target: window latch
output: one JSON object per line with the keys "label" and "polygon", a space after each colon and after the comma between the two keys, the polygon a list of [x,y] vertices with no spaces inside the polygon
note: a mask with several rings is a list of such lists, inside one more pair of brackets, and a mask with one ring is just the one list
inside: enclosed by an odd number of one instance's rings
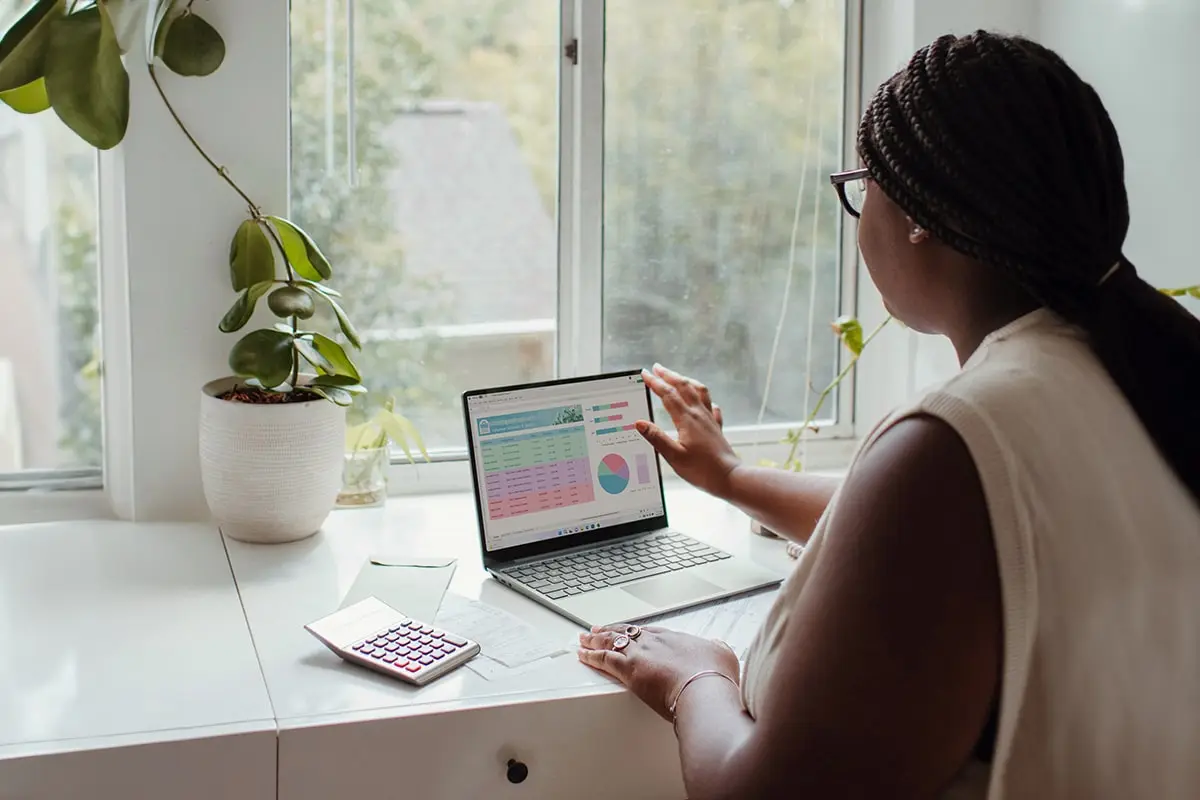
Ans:
{"label": "window latch", "polygon": [[578,38],[574,38],[564,46],[564,56],[570,60],[573,65],[578,65]]}

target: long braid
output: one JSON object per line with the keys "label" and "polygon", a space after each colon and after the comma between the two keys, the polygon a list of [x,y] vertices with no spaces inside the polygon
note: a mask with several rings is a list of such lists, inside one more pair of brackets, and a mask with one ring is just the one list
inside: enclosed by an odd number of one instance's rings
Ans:
{"label": "long braid", "polygon": [[1195,497],[1200,501],[1200,406],[1193,388],[1200,383],[1200,321],[1141,279],[1121,251],[1130,223],[1122,154],[1117,132],[1098,94],[1055,53],[1029,40],[979,31],[967,37],[944,36],[917,52],[907,66],[881,87],[865,111],[858,134],[859,153],[877,186],[920,226],[951,247],[1004,274],[1036,300],[1080,328],[1169,464]]}

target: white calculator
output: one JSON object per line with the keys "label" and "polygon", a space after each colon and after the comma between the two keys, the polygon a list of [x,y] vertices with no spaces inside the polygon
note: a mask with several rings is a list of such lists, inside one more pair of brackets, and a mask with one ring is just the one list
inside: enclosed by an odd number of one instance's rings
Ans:
{"label": "white calculator", "polygon": [[481,651],[479,644],[409,617],[373,597],[361,601],[305,626],[308,631],[343,659],[419,686],[424,685],[468,662]]}

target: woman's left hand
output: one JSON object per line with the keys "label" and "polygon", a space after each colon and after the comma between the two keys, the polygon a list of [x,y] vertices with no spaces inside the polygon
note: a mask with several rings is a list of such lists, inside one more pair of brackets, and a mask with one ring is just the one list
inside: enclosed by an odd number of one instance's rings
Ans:
{"label": "woman's left hand", "polygon": [[[622,624],[593,628],[592,632],[580,634],[580,661],[619,680],[664,719],[672,721],[668,709],[681,685],[692,675],[703,670],[716,670],[738,682],[740,677],[739,662],[733,650],[725,643],[654,627],[642,627]],[[613,642],[632,629],[641,632],[620,651],[613,650]]]}

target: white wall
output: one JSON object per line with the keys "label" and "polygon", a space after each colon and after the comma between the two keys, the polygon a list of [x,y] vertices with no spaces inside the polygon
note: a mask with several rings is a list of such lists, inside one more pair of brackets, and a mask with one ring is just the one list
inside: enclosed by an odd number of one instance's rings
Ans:
{"label": "white wall", "polygon": [[[1200,202],[1195,191],[1200,182],[1200,101],[1196,81],[1200,74],[1200,3],[1195,0],[1041,0],[1038,32],[1041,42],[1058,51],[1079,74],[1096,88],[1113,118],[1121,138],[1126,164],[1126,181],[1130,196],[1132,222],[1125,252],[1146,279],[1158,286],[1200,284],[1200,254],[1194,244]],[[1190,306],[1200,311],[1200,302]]]}
{"label": "white wall", "polygon": [[[1132,225],[1125,252],[1146,279],[1159,286],[1200,284],[1200,253],[1192,242],[1200,205],[1194,188],[1200,184],[1200,100],[1195,81],[1200,75],[1200,0],[897,0],[866,0],[868,19],[875,13],[885,33],[873,35],[869,24],[865,42],[864,91],[867,95],[918,48],[944,33],[964,34],[980,28],[1027,35],[1058,51],[1100,93],[1120,133],[1126,161],[1126,180],[1130,195]],[[952,375],[959,366],[947,341],[909,332],[907,353],[910,392]],[[1200,312],[1200,301],[1187,301],[1190,307]]]}
{"label": "white wall", "polygon": [[[864,99],[869,99],[879,84],[904,65],[916,50],[946,33],[967,34],[981,28],[1014,34],[1035,35],[1039,15],[1038,0],[864,0],[864,46],[863,87]],[[906,371],[909,394],[952,375],[959,367],[955,353],[946,339],[906,331],[899,346],[888,349],[887,358],[900,361]],[[882,412],[895,398],[881,398]],[[864,365],[876,370],[875,363],[864,360]],[[1081,6],[1090,0],[1079,0]]]}

